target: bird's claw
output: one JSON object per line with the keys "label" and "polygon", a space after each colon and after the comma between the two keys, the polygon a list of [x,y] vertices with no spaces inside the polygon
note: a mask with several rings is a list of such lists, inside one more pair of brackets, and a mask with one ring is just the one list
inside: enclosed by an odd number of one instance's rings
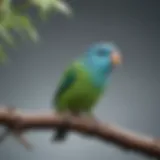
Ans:
{"label": "bird's claw", "polygon": [[[73,115],[69,112],[62,112],[64,113],[59,113],[62,117],[61,124],[63,125],[63,129],[64,128],[69,125],[70,121],[70,117]],[[51,138],[51,142],[55,141],[54,140],[54,134]],[[59,127],[58,126],[58,128],[59,128]],[[60,128],[61,128],[61,127],[60,126]]]}

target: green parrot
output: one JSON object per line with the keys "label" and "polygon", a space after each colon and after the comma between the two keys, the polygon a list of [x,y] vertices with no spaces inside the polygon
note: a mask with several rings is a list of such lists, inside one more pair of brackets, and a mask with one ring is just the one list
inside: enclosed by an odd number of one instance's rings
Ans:
{"label": "green parrot", "polygon": [[[93,115],[93,111],[96,104],[104,92],[105,88],[108,84],[109,76],[115,66],[121,63],[121,55],[119,51],[116,46],[111,43],[96,43],[91,46],[83,55],[75,60],[65,71],[63,75],[54,97],[53,98],[53,105],[58,113],[63,113],[68,112],[72,114],[80,115],[84,114],[87,116],[95,117]],[[66,137],[68,132],[66,128],[58,127],[55,134],[54,141],[63,141]]]}

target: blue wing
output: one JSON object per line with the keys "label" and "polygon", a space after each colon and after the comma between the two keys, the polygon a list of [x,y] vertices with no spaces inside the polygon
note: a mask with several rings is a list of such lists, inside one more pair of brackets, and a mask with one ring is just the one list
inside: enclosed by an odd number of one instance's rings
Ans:
{"label": "blue wing", "polygon": [[54,101],[56,105],[61,95],[65,93],[70,87],[70,86],[74,85],[73,84],[76,80],[76,73],[75,68],[72,68],[68,70],[63,79],[57,91],[56,92]]}

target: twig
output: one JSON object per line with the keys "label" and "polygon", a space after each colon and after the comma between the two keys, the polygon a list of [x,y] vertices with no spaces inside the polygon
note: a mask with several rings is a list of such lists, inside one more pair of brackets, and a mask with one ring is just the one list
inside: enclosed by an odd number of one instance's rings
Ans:
{"label": "twig", "polygon": [[22,124],[21,117],[19,117],[16,113],[16,108],[13,106],[8,106],[4,109],[8,112],[8,115],[10,115],[10,124],[7,125],[6,127],[7,127],[6,129],[0,137],[0,143],[2,143],[7,137],[8,136],[12,133],[17,140],[28,150],[32,148],[31,146],[25,139],[22,135],[21,125]]}
{"label": "twig", "polygon": [[11,129],[12,132],[17,134],[18,132],[18,136],[20,140],[23,145],[30,148],[30,146],[25,139],[21,137],[22,133],[30,130],[39,129],[49,129],[53,130],[53,128],[57,128],[58,126],[62,126],[66,127],[70,130],[84,134],[89,134],[98,138],[104,141],[113,143],[127,150],[128,151],[136,151],[142,153],[146,155],[155,157],[160,158],[160,142],[156,138],[144,136],[139,136],[139,135],[132,132],[127,131],[124,129],[122,129],[113,125],[105,124],[101,122],[95,122],[98,124],[94,125],[93,124],[92,120],[80,117],[76,117],[70,116],[70,120],[67,124],[63,122],[65,121],[63,116],[56,113],[51,112],[49,113],[27,113],[15,111],[13,112],[8,112],[8,109],[4,107],[1,108],[0,109],[0,124],[5,126]]}

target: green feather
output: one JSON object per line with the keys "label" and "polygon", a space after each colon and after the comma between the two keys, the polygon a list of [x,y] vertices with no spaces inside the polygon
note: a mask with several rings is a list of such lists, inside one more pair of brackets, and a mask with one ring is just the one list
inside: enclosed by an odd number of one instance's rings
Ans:
{"label": "green feather", "polygon": [[66,91],[71,87],[76,80],[76,70],[75,72],[74,68],[71,68],[67,70],[63,79],[56,93],[55,98],[55,102],[57,102],[62,94],[66,93],[64,92]]}
{"label": "green feather", "polygon": [[92,80],[89,73],[87,71],[82,64],[76,63],[75,63],[68,69],[67,69],[60,83],[58,90],[54,99],[56,103],[56,110],[59,111],[63,112],[64,111],[78,112],[82,112],[91,113],[92,112],[96,102],[97,102],[100,96],[103,92],[103,88],[98,88],[93,85]]}

